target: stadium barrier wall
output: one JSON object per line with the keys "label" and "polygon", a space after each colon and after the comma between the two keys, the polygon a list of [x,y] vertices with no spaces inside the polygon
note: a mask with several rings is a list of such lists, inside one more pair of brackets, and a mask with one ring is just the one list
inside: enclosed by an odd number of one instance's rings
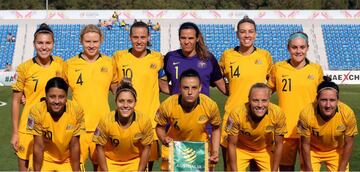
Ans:
{"label": "stadium barrier wall", "polygon": [[10,86],[15,82],[16,78],[16,72],[14,71],[0,71],[0,86]]}
{"label": "stadium barrier wall", "polygon": [[360,84],[360,71],[324,71],[324,75],[325,75],[329,76],[332,80],[333,81],[337,84],[351,84],[349,85],[356,84]]}
{"label": "stadium barrier wall", "polygon": [[58,20],[67,19],[110,19],[114,11],[116,11],[120,19],[216,19],[214,20],[223,19],[239,19],[246,15],[247,15],[251,18],[258,19],[296,19],[309,20],[307,19],[316,20],[351,19],[360,19],[360,10],[1,10],[0,19],[8,20],[21,19],[43,19],[50,20],[54,19]]}
{"label": "stadium barrier wall", "polygon": [[[356,84],[360,84],[360,71],[324,71],[324,75],[326,75],[330,77],[336,84],[351,84],[349,85]],[[14,71],[10,71],[4,72],[6,71],[0,71],[0,86],[10,86],[15,82],[16,78],[16,72]]]}

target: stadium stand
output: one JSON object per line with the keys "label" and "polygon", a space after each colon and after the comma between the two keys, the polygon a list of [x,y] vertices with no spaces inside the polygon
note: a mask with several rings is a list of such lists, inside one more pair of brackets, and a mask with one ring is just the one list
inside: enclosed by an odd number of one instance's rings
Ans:
{"label": "stadium stand", "polygon": [[198,26],[204,36],[205,42],[209,49],[214,55],[219,61],[223,51],[229,48],[234,47],[239,44],[236,35],[234,26],[230,24],[202,24]]}
{"label": "stadium stand", "polygon": [[13,37],[14,35],[16,40],[16,38],[18,26],[16,25],[0,25],[0,68],[2,69],[6,67],[6,64],[12,64],[13,57],[14,53],[15,45],[16,41],[15,42],[11,41],[9,41],[8,42],[7,37],[10,32]]}
{"label": "stadium stand", "polygon": [[[65,60],[73,56],[82,52],[82,46],[80,43],[80,31],[84,25],[76,24],[52,24],[50,26],[54,32],[55,40],[55,46],[53,52],[54,55],[61,56]],[[101,47],[100,52],[106,55],[110,56],[117,50],[126,49],[131,47],[131,43],[129,37],[129,31],[126,30],[125,27],[114,27],[110,30],[105,27],[100,27],[104,34],[104,41]],[[151,39],[151,46],[150,48],[160,52],[160,32],[150,29]],[[36,53],[34,50],[34,55]]]}
{"label": "stadium stand", "polygon": [[360,25],[350,24],[324,24],[321,25],[324,38],[326,53],[328,58],[329,66],[330,70],[360,70]]}
{"label": "stadium stand", "polygon": [[[274,62],[284,60],[288,58],[287,42],[289,35],[295,32],[299,31],[303,31],[302,25],[294,24],[258,24],[257,27],[257,37],[255,42],[255,46],[257,47],[266,49],[270,51],[273,57]],[[229,48],[234,47],[239,45],[238,39],[236,37],[236,29],[233,25],[229,24],[202,24],[198,26],[204,35],[205,42],[209,49],[215,56],[218,60],[221,56],[223,51]]]}
{"label": "stadium stand", "polygon": [[[257,37],[255,43],[257,47],[266,49],[270,51],[275,62],[287,59],[289,56],[286,45],[288,37],[291,33],[299,31],[304,31],[308,33],[311,46],[316,52],[309,56],[316,62],[321,64],[324,69],[337,70],[360,70],[360,25],[356,24],[330,24],[326,23],[316,24],[319,29],[310,31],[315,25],[296,23],[284,24],[261,23],[257,25]],[[203,34],[206,44],[211,52],[219,59],[225,49],[231,48],[239,45],[236,35],[236,22],[216,24],[200,23],[199,27]],[[22,31],[28,35],[32,35],[29,31],[35,30],[37,25],[26,24],[25,30],[21,31],[21,27],[17,25],[0,24],[1,34],[0,68],[4,68],[7,62],[15,67],[19,64],[13,61],[15,44],[18,45],[20,51],[25,48],[18,56],[24,56],[21,61],[36,54],[32,52],[30,56],[26,55],[27,51],[27,46],[33,48],[31,44],[22,45],[21,39]],[[82,47],[79,40],[80,31],[85,23],[70,23],[54,24],[49,24],[53,28],[55,35],[55,42],[54,54],[62,57],[66,60],[82,51]],[[104,33],[104,42],[101,48],[101,52],[110,56],[117,50],[132,47],[129,38],[129,31],[124,27],[115,26],[110,30],[105,27],[101,28]],[[178,28],[176,23],[169,28],[169,24],[164,23],[161,31],[156,31],[150,28],[151,36],[151,48],[164,54],[168,51],[173,50],[178,44],[177,34]],[[6,41],[6,37],[9,32],[18,37],[16,43]],[[32,41],[32,37],[28,36]]]}

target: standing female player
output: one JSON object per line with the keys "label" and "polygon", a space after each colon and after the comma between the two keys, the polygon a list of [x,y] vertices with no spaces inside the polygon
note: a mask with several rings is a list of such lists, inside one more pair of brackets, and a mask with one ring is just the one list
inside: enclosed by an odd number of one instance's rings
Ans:
{"label": "standing female player", "polygon": [[153,141],[152,119],[147,115],[135,110],[135,106],[137,102],[137,93],[128,80],[123,80],[116,92],[115,97],[116,110],[111,112],[102,118],[99,123],[94,135],[93,140],[96,144],[96,148],[99,162],[100,171],[145,171],[146,169],[150,154],[150,148]]}
{"label": "standing female player", "polygon": [[254,21],[247,16],[238,22],[237,27],[237,38],[239,39],[240,45],[234,48],[229,49],[224,51],[219,63],[223,71],[224,76],[226,77],[229,83],[228,87],[229,91],[229,96],[226,102],[225,107],[225,112],[223,120],[222,131],[221,135],[222,139],[221,143],[223,147],[223,156],[225,162],[226,160],[226,151],[225,147],[227,147],[227,135],[224,129],[228,117],[233,108],[238,106],[242,106],[248,99],[248,94],[251,86],[258,82],[266,82],[272,63],[272,58],[269,52],[265,50],[258,48],[254,46],[254,42],[256,37],[256,25]]}
{"label": "standing female player", "polygon": [[[168,82],[171,83],[170,88],[170,94],[176,94],[180,93],[180,77],[183,72],[190,69],[194,69],[199,75],[202,87],[200,93],[210,96],[210,86],[216,86],[223,94],[227,94],[224,80],[222,76],[221,70],[217,61],[213,54],[209,52],[205,44],[204,39],[201,32],[196,24],[189,22],[184,22],[180,27],[178,32],[180,45],[181,49],[169,52],[165,55],[164,62],[164,67],[165,73],[167,77]],[[211,125],[206,125],[206,129],[211,135]]]}
{"label": "standing female player", "polygon": [[[126,78],[130,79],[133,86],[138,93],[136,110],[144,114],[149,115],[152,120],[153,130],[155,133],[155,122],[154,120],[156,112],[160,104],[159,86],[163,85],[167,86],[167,83],[159,78],[163,70],[163,57],[161,53],[148,49],[147,46],[150,40],[150,34],[148,25],[145,23],[140,21],[133,24],[130,29],[130,38],[132,45],[131,49],[122,50],[115,52],[113,56],[117,69],[117,73],[120,79]],[[151,151],[148,170],[152,171],[153,162],[159,158],[159,144],[156,136],[152,145],[151,146]],[[147,84],[144,84],[145,80]]]}
{"label": "standing female player", "polygon": [[[28,167],[28,163],[29,157],[32,152],[32,143],[33,139],[32,135],[26,133],[27,124],[32,121],[27,121],[30,108],[35,104],[39,102],[41,98],[45,96],[45,86],[48,80],[56,76],[60,76],[62,71],[62,59],[59,57],[51,55],[54,47],[54,35],[52,30],[47,24],[43,23],[36,31],[34,35],[34,40],[33,44],[36,51],[36,56],[33,58],[26,61],[18,66],[17,71],[17,77],[16,81],[12,86],[13,91],[12,98],[12,136],[10,142],[18,157],[19,171],[26,171]],[[26,96],[26,103],[23,109],[19,124],[20,110],[20,105],[22,96]]]}
{"label": "standing female player", "polygon": [[84,110],[86,133],[80,137],[81,155],[81,162],[85,163],[90,151],[90,159],[92,160],[95,170],[97,169],[95,151],[95,145],[92,141],[93,134],[98,123],[101,117],[110,112],[108,101],[109,89],[111,88],[115,88],[118,82],[115,70],[115,66],[110,57],[104,55],[99,52],[101,43],[103,42],[103,35],[100,29],[94,25],[87,25],[80,31],[80,41],[83,46],[83,52],[71,58],[65,63],[63,68],[64,76],[72,91],[72,99],[78,103]]}
{"label": "standing female player", "polygon": [[201,93],[209,96],[209,92],[210,85],[215,86],[223,93],[226,94],[225,84],[221,72],[220,68],[216,59],[213,54],[208,51],[203,38],[202,34],[196,24],[190,22],[186,22],[181,25],[179,29],[179,38],[181,49],[173,51],[167,53],[164,59],[164,68],[168,81],[171,82],[170,93],[172,94],[176,94],[180,92],[179,87],[180,83],[179,78],[183,71],[190,69],[194,69],[199,73],[201,80],[202,88]]}
{"label": "standing female player", "polygon": [[317,87],[322,80],[323,76],[321,65],[310,62],[307,58],[307,52],[309,48],[308,37],[304,32],[297,32],[290,35],[288,42],[288,50],[291,57],[287,60],[275,63],[271,71],[271,76],[268,84],[272,89],[272,90],[277,92],[279,105],[285,114],[288,133],[284,136],[284,141],[282,158],[280,164],[280,170],[285,171],[293,171],[295,165],[297,153],[299,149],[299,135],[297,132],[296,127],[300,112],[306,105],[315,101],[317,92],[316,91]]}
{"label": "standing female player", "polygon": [[75,103],[67,99],[68,86],[62,78],[58,77],[54,77],[47,82],[45,89],[46,95],[45,100],[33,106],[29,113],[27,131],[34,136],[33,157],[33,165],[32,170],[37,171],[50,171],[54,170],[61,171],[80,171],[80,152],[79,135],[85,131],[84,124],[83,110]]}

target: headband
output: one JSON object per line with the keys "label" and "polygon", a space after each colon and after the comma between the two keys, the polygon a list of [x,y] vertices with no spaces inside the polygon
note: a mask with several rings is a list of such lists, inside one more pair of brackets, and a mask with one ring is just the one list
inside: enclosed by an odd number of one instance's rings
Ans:
{"label": "headband", "polygon": [[324,90],[329,90],[327,89],[336,90],[334,91],[339,92],[338,89],[337,89],[333,87],[324,87],[320,89],[316,92],[319,93]]}
{"label": "headband", "polygon": [[135,91],[134,93],[134,90],[127,88],[119,88],[116,93],[116,96],[117,98],[119,94],[124,91],[129,91],[134,97],[136,101],[136,99],[137,95]]}
{"label": "headband", "polygon": [[308,42],[308,38],[305,34],[301,33],[295,33],[293,34],[289,37],[288,42],[290,42],[295,39],[297,38],[301,38],[305,40],[307,42]]}

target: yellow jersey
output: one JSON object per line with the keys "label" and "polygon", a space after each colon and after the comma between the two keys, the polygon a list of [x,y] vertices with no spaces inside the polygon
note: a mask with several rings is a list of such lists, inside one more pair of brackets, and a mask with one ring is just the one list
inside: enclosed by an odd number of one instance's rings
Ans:
{"label": "yellow jersey", "polygon": [[27,130],[30,134],[39,136],[43,136],[44,140],[44,160],[50,162],[61,163],[70,162],[70,142],[73,136],[79,136],[85,131],[84,118],[84,113],[81,107],[80,107],[74,102],[68,100],[66,103],[66,110],[62,115],[59,120],[55,121],[53,119],[48,111],[47,106],[45,101],[43,101],[34,105],[30,112],[27,123]]}
{"label": "yellow jersey", "polygon": [[[155,51],[147,50],[147,56],[140,58],[135,57],[131,52],[131,49],[128,50],[123,50],[115,52],[113,56],[116,66],[116,71],[120,79],[125,78],[130,78],[133,85],[137,93],[137,103],[135,109],[151,117],[151,119],[154,119],[156,112],[160,105],[159,94],[158,73],[163,67],[163,57],[161,53]],[[156,121],[152,120],[152,125],[155,129],[155,122]]]}
{"label": "yellow jersey", "polygon": [[28,117],[29,112],[32,106],[39,102],[41,98],[45,97],[45,87],[48,81],[52,78],[57,76],[61,78],[62,70],[62,66],[63,60],[59,57],[55,56],[51,56],[51,64],[47,67],[42,67],[36,62],[35,57],[24,62],[17,67],[17,73],[16,82],[11,86],[14,91],[22,92],[26,98],[26,103],[23,109],[22,114],[20,119],[19,128],[18,130],[21,132],[26,133],[26,124]]}
{"label": "yellow jersey", "polygon": [[268,73],[269,74],[272,63],[272,58],[269,52],[265,50],[259,48],[255,48],[254,52],[247,56],[242,55],[238,51],[240,47],[236,47],[224,51],[219,63],[224,75],[227,79],[229,83],[229,96],[226,102],[225,107],[225,114],[230,113],[235,106],[240,106],[248,101],[248,96],[250,88],[254,83],[261,82],[266,83]]}
{"label": "yellow jersey", "polygon": [[115,71],[115,66],[110,57],[102,55],[94,62],[90,63],[81,57],[81,54],[80,54],[67,60],[64,64],[63,70],[64,74],[64,78],[67,82],[72,92],[72,100],[76,101],[84,110],[86,131],[94,131],[101,117],[110,112],[110,108],[108,102],[108,97],[111,83],[117,83],[118,81],[117,75]]}
{"label": "yellow jersey", "polygon": [[311,150],[318,151],[328,151],[336,149],[342,149],[344,142],[344,136],[354,136],[358,134],[356,118],[354,113],[350,107],[343,103],[339,101],[336,113],[329,121],[324,121],[318,113],[318,106],[316,102],[309,104],[301,111],[297,127],[298,132],[300,136],[310,137],[310,146]]}
{"label": "yellow jersey", "polygon": [[278,103],[281,108],[284,112],[286,116],[286,120],[288,132],[285,136],[287,138],[299,138],[299,135],[297,133],[296,126],[298,119],[300,111],[308,104],[314,102],[316,98],[317,92],[316,92],[318,84],[322,81],[323,77],[323,70],[319,64],[312,63],[306,59],[306,65],[301,69],[296,69],[290,64],[289,60],[278,62],[272,67],[269,81],[268,86],[277,92],[278,98]]}
{"label": "yellow jersey", "polygon": [[238,147],[242,149],[253,151],[258,151],[270,147],[272,147],[274,139],[274,135],[285,135],[287,131],[286,127],[285,116],[281,109],[277,105],[270,103],[268,109],[267,114],[262,118],[260,122],[256,122],[252,120],[250,115],[251,111],[248,102],[239,107],[234,109],[230,114],[226,124],[225,131],[230,135],[238,135]]}
{"label": "yellow jersey", "polygon": [[203,94],[199,94],[196,107],[190,112],[185,112],[182,108],[180,103],[181,101],[181,95],[173,95],[169,97],[161,104],[156,116],[155,119],[158,125],[163,126],[170,125],[167,135],[176,141],[196,141],[209,142],[209,133],[207,133],[206,128],[207,123],[217,127],[221,126],[221,119],[218,107],[216,103],[207,96]]}
{"label": "yellow jersey", "polygon": [[119,118],[118,114],[114,111],[112,111],[101,119],[94,133],[93,140],[96,144],[104,146],[105,156],[110,159],[114,161],[121,161],[119,162],[129,161],[135,158],[139,158],[141,153],[142,146],[148,145],[152,144],[154,131],[153,133],[151,122],[149,117],[141,112],[135,111],[135,115],[132,123],[128,128],[124,128],[120,126],[118,117]]}

